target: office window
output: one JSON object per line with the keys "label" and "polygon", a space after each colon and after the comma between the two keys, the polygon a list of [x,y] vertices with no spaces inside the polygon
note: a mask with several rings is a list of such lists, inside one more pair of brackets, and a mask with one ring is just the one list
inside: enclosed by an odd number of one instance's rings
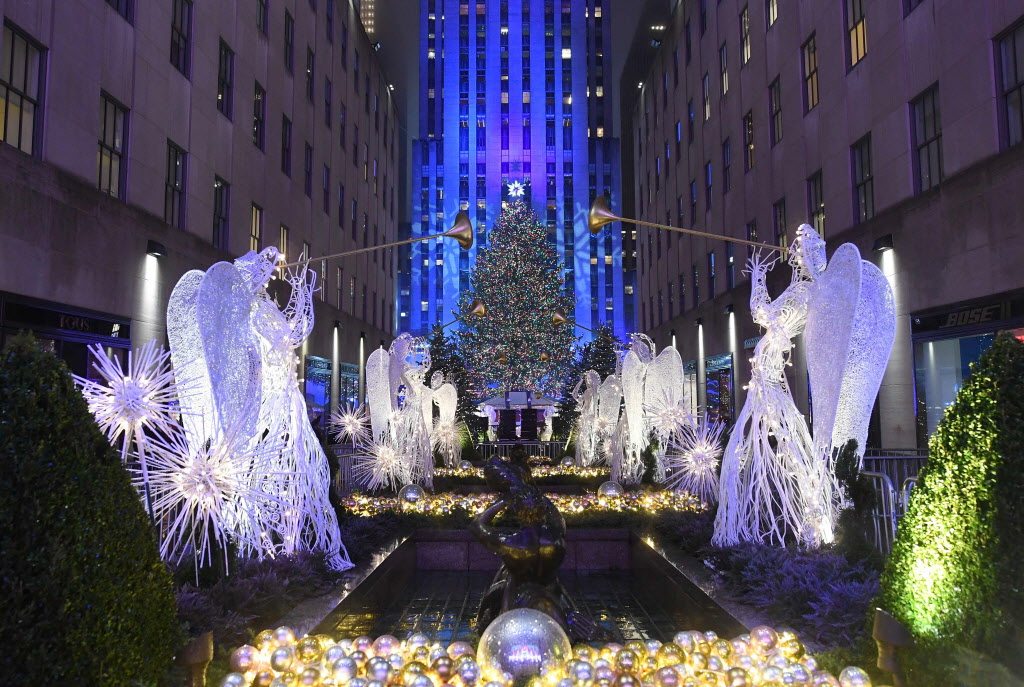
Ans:
{"label": "office window", "polygon": [[811,225],[817,232],[820,236],[824,237],[825,205],[824,206],[822,172],[819,170],[806,180],[807,191],[808,213],[811,218]]}
{"label": "office window", "polygon": [[804,107],[806,112],[816,106],[819,100],[818,81],[818,60],[816,52],[816,38],[813,33],[802,46],[802,62],[804,85]]}
{"label": "office window", "polygon": [[0,133],[4,142],[30,154],[36,154],[38,145],[37,132],[41,129],[42,115],[40,105],[44,80],[44,48],[11,24],[4,23],[0,49],[3,53],[0,62]]}
{"label": "office window", "polygon": [[749,111],[743,118],[744,152],[744,170],[749,171],[753,167],[755,162],[754,151],[754,128],[752,111]]}
{"label": "office window", "polygon": [[[756,220],[750,220],[746,225],[746,241],[759,242],[758,233],[758,229]],[[761,250],[756,248],[753,246],[748,246],[748,260],[752,257],[755,250]]]}
{"label": "office window", "polygon": [[693,144],[695,133],[695,113],[692,99],[688,101],[688,144]]}
{"label": "office window", "polygon": [[847,43],[849,59],[849,64],[851,68],[860,62],[866,55],[866,23],[864,7],[864,0],[845,0],[845,7],[847,34]]}
{"label": "office window", "polygon": [[[333,123],[332,104],[333,93],[331,80],[325,77],[324,92],[324,115],[325,125],[328,129],[332,128]],[[331,6],[330,2],[327,6]]]}
{"label": "office window", "polygon": [[101,97],[101,117],[98,158],[98,189],[118,198],[124,198],[125,167],[123,163],[126,137],[127,109],[104,93]]}
{"label": "office window", "polygon": [[771,125],[770,128],[771,146],[777,144],[782,138],[783,130],[780,77],[777,77],[769,86],[769,108]]}
{"label": "office window", "polygon": [[715,254],[713,250],[707,254],[708,282],[708,298],[709,300],[714,298],[716,293],[716,269]]}
{"label": "office window", "polygon": [[187,153],[171,141],[167,140],[167,161],[165,181],[165,196],[164,221],[178,228],[185,228],[185,212],[184,203],[187,173]]}
{"label": "office window", "polygon": [[712,179],[712,164],[710,160],[705,163],[705,212],[710,212],[712,205],[712,190],[713,186]]}
{"label": "office window", "polygon": [[190,53],[192,14],[193,5],[192,0],[173,0],[172,9],[171,43],[170,50],[170,60],[177,70],[187,77],[190,75]]}
{"label": "office window", "polygon": [[731,140],[727,138],[722,144],[722,178],[723,194],[728,192],[731,188]]}
{"label": "office window", "polygon": [[999,88],[1001,95],[1001,117],[1004,121],[1007,146],[1012,146],[1024,141],[1024,20],[997,39],[1000,73]]}
{"label": "office window", "polygon": [[329,42],[333,43],[335,8],[335,0],[326,0],[325,15],[326,35]]}
{"label": "office window", "polygon": [[292,128],[292,123],[286,116],[282,116],[281,153],[281,169],[283,173],[290,177],[291,173]]}
{"label": "office window", "polygon": [[269,9],[268,0],[257,0],[257,27],[259,31],[265,35],[267,35],[269,27]]}
{"label": "office window", "polygon": [[343,150],[346,145],[346,121],[347,111],[344,103],[339,103],[339,144]]}
{"label": "office window", "polygon": [[262,249],[263,241],[263,208],[252,202],[250,217],[250,251],[254,251],[258,252]]}
{"label": "office window", "polygon": [[749,6],[744,6],[741,11],[739,17],[740,47],[740,61],[741,67],[747,64],[751,57],[750,21],[749,10]]}
{"label": "office window", "polygon": [[699,0],[699,33],[701,37],[705,34],[707,27],[707,0]]}
{"label": "office window", "polygon": [[294,20],[290,12],[286,10],[284,22],[284,63],[289,73],[293,72],[294,66],[294,35],[295,25]]}
{"label": "office window", "polygon": [[323,213],[330,215],[330,167],[326,163],[323,167],[322,176],[323,208]]}
{"label": "office window", "polygon": [[706,72],[703,77],[702,88],[703,86],[703,115],[704,121],[710,120],[711,112],[710,93],[709,76]]}
{"label": "office window", "polygon": [[342,311],[343,308],[344,278],[344,272],[342,267],[338,266],[336,268],[336,298],[337,308]]}
{"label": "office window", "polygon": [[233,77],[234,53],[222,39],[219,45],[218,77],[217,88],[217,109],[230,120],[233,114]]}
{"label": "office window", "polygon": [[345,192],[345,188],[342,183],[338,183],[337,188],[338,227],[344,229],[344,224]]}
{"label": "office window", "polygon": [[773,205],[773,224],[774,244],[783,247],[788,247],[788,237],[786,219],[786,202],[784,197],[776,201]]}
{"label": "office window", "polygon": [[230,185],[218,176],[214,177],[213,222],[212,244],[222,250],[228,250],[229,244],[229,219],[230,197]]}
{"label": "office window", "polygon": [[692,263],[692,287],[691,291],[692,295],[692,308],[698,307],[700,302],[700,294],[699,283],[700,285],[699,268],[697,263]]}
{"label": "office window", "polygon": [[726,258],[726,289],[731,291],[735,286],[735,257],[734,253],[735,247],[733,243],[728,242],[725,244]]}
{"label": "office window", "polygon": [[107,4],[109,5],[128,22],[132,24],[133,18],[133,0],[106,0]]}
{"label": "office window", "polygon": [[766,0],[766,18],[767,28],[772,28],[778,17],[778,0]]}
{"label": "office window", "polygon": [[721,94],[723,97],[729,92],[729,83],[727,59],[727,44],[723,43],[720,47],[719,53],[720,63],[720,80]]}
{"label": "office window", "polygon": [[266,92],[259,82],[255,82],[254,86],[253,107],[253,143],[261,150],[265,149]]}
{"label": "office window", "polygon": [[307,98],[310,103],[314,102],[315,57],[313,50],[307,46],[306,73],[306,92]]}
{"label": "office window", "polygon": [[854,201],[854,216],[857,223],[867,220],[874,216],[872,161],[871,156],[871,137],[869,133],[851,146],[851,158]]}
{"label": "office window", "polygon": [[696,224],[697,210],[697,184],[696,180],[690,180],[690,226],[692,229]]}
{"label": "office window", "polygon": [[927,190],[939,184],[943,177],[943,168],[941,143],[942,139],[938,91],[938,85],[933,85],[911,102],[912,139],[915,152],[915,185],[918,192]]}
{"label": "office window", "polygon": [[311,198],[312,190],[313,166],[313,150],[310,144],[307,141],[304,146],[304,164],[303,168],[304,172],[304,191],[307,196]]}

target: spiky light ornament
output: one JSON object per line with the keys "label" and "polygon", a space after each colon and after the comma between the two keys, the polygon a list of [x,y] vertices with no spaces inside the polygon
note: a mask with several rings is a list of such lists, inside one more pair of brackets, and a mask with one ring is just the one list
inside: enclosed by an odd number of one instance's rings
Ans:
{"label": "spiky light ornament", "polygon": [[396,489],[410,481],[410,472],[408,463],[401,454],[390,437],[386,436],[381,440],[368,445],[362,445],[360,453],[355,456],[353,470],[356,480],[370,491],[375,491],[385,488]]}
{"label": "spiky light ornament", "polygon": [[721,439],[725,426],[721,421],[709,421],[706,414],[695,422],[685,425],[681,431],[672,435],[669,441],[669,452],[666,458],[670,474],[665,485],[672,490],[682,490],[693,494],[706,503],[713,503],[717,501],[719,488],[718,469],[723,450]]}
{"label": "spiky light ornament", "polygon": [[197,568],[211,563],[214,546],[220,550],[227,564],[229,540],[243,550],[261,555],[274,553],[265,535],[286,512],[289,505],[274,493],[270,485],[279,476],[271,467],[273,458],[282,448],[274,442],[254,443],[234,427],[226,432],[217,432],[209,442],[195,447],[181,430],[154,437],[149,447],[149,480],[152,490],[154,512],[161,527],[161,555],[166,560],[179,562],[190,553],[194,556]]}
{"label": "spiky light ornament", "polygon": [[329,431],[341,442],[350,440],[354,448],[359,443],[367,441],[370,437],[370,430],[368,424],[369,419],[366,410],[366,406],[356,406],[348,403],[343,409],[337,407],[332,413],[329,423]]}
{"label": "spiky light ornament", "polygon": [[126,364],[98,344],[89,345],[92,362],[101,379],[95,381],[75,374],[74,378],[98,424],[112,445],[120,449],[122,461],[126,459],[134,441],[145,441],[144,429],[148,427],[165,436],[177,425],[177,402],[179,391],[170,363],[170,353],[157,345],[155,340],[151,340],[135,351],[128,351]]}
{"label": "spiky light ornament", "polygon": [[[461,345],[468,365],[479,388],[490,387],[502,390],[525,389],[538,394],[552,394],[559,390],[574,362],[572,347],[574,338],[572,326],[552,323],[551,314],[558,307],[570,313],[575,302],[564,290],[562,275],[563,266],[555,248],[547,238],[546,229],[532,209],[523,200],[514,200],[503,210],[490,234],[490,245],[479,250],[469,289],[460,296],[460,309],[467,313],[471,300],[478,298],[487,303],[488,317],[465,320],[460,335]],[[542,361],[542,351],[548,351],[551,357]]]}
{"label": "spiky light ornament", "polygon": [[467,426],[462,422],[438,418],[435,422],[431,438],[433,449],[441,455],[446,467],[456,467],[461,458],[463,440],[468,436]]}

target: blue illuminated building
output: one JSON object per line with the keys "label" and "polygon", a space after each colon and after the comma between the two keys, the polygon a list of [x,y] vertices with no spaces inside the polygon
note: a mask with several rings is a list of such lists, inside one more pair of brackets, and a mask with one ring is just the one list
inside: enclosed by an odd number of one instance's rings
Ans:
{"label": "blue illuminated building", "polygon": [[633,276],[622,270],[622,227],[616,223],[595,238],[587,231],[586,216],[595,196],[608,195],[614,211],[618,209],[620,181],[619,142],[612,135],[613,84],[609,50],[611,41],[609,0],[421,0],[419,107],[419,134],[412,147],[412,237],[446,231],[458,211],[468,212],[476,232],[474,248],[463,252],[455,242],[436,240],[409,245],[400,271],[399,330],[426,334],[432,325],[450,320],[461,290],[468,288],[472,265],[504,203],[520,191],[548,227],[548,235],[564,260],[567,287],[576,299],[575,319],[586,328],[607,322],[620,337],[634,329]]}

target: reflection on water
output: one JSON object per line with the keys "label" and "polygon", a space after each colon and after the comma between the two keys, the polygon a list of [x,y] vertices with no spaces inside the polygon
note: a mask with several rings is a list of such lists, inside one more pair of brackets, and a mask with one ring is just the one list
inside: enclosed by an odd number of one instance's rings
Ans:
{"label": "reflection on water", "polygon": [[[479,637],[472,626],[479,602],[493,578],[493,572],[465,571],[419,571],[403,589],[396,589],[383,600],[375,600],[367,595],[353,594],[337,608],[319,629],[337,637],[376,636],[388,633],[403,639],[413,632],[423,632],[441,644],[460,640],[475,641]],[[663,604],[653,604],[634,588],[631,572],[579,572],[565,571],[559,575],[570,596],[585,613],[604,626],[617,625],[626,640],[654,638],[667,641],[675,631],[674,622]]]}

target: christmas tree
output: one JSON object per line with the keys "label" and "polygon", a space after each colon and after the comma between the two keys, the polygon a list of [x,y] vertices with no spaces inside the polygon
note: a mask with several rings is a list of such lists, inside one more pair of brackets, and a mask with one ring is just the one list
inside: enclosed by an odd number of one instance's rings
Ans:
{"label": "christmas tree", "polygon": [[460,310],[468,313],[469,303],[475,298],[483,299],[488,311],[486,317],[469,319],[464,324],[460,338],[463,355],[480,389],[491,388],[498,393],[511,390],[530,390],[536,395],[557,394],[574,362],[572,347],[574,336],[571,324],[553,324],[551,316],[556,307],[571,313],[574,301],[565,293],[561,276],[562,264],[555,249],[548,241],[545,228],[531,208],[519,199],[508,204],[499,217],[490,236],[490,245],[480,250],[472,276],[470,289],[461,295]]}

